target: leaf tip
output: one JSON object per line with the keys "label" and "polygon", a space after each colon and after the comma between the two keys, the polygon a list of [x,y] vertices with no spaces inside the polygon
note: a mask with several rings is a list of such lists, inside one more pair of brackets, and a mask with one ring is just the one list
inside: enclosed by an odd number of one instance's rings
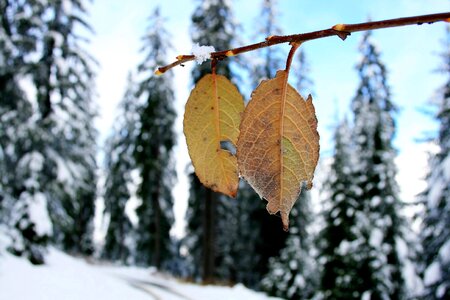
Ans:
{"label": "leaf tip", "polygon": [[237,185],[235,186],[230,185],[226,187],[222,186],[222,188],[215,183],[210,184],[208,181],[205,181],[205,183],[201,182],[208,188],[209,188],[215,192],[220,193],[232,198],[236,198],[237,194]]}
{"label": "leaf tip", "polygon": [[226,187],[226,191],[225,192],[221,192],[228,196],[232,198],[236,198],[238,190],[239,181],[239,177],[237,177],[237,183],[235,184],[231,183]]}

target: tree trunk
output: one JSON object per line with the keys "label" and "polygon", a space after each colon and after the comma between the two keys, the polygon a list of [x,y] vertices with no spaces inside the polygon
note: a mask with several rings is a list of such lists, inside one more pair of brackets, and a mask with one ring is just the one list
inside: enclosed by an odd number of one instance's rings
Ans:
{"label": "tree trunk", "polygon": [[203,217],[203,226],[204,230],[203,243],[203,283],[213,283],[215,279],[214,277],[215,269],[215,225],[214,221],[215,217],[216,196],[214,192],[210,189],[206,189],[205,206]]}
{"label": "tree trunk", "polygon": [[161,211],[159,200],[159,185],[158,183],[157,191],[153,194],[152,198],[153,206],[155,214],[155,228],[154,245],[153,262],[154,266],[158,269],[160,269],[162,261],[161,254],[162,242],[161,244],[162,238],[162,233],[161,224],[162,220]]}
{"label": "tree trunk", "polygon": [[[159,200],[160,202],[160,192],[161,178],[159,178],[153,191],[151,195],[151,199],[154,212],[155,216],[154,224],[155,226],[154,239],[153,260],[152,258],[153,264],[157,269],[161,269],[162,259],[162,244],[163,234],[161,224],[162,226],[162,214],[160,205]],[[158,161],[160,156],[159,145],[155,145],[152,150],[152,154],[154,159]]]}

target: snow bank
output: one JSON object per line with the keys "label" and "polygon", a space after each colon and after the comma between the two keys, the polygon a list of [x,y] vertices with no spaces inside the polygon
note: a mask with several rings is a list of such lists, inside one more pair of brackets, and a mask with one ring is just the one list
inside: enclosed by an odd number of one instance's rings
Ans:
{"label": "snow bank", "polygon": [[136,300],[147,299],[157,299],[172,300],[191,299],[202,300],[219,299],[236,300],[240,299],[251,300],[258,300],[277,299],[268,297],[264,294],[254,292],[239,284],[232,287],[204,286],[194,284],[184,283],[159,273],[154,269],[149,269],[133,267],[122,267],[90,264],[83,260],[69,256],[55,249],[51,248],[46,258],[47,264],[42,266],[31,265],[27,260],[16,257],[0,249],[0,290],[2,299],[58,299],[73,300],[108,299],[113,300],[132,299]]}
{"label": "snow bank", "polygon": [[109,299],[113,300],[128,299],[149,299],[148,295],[126,284],[119,278],[110,276],[80,260],[77,260],[54,249],[50,249],[50,254],[46,257],[47,265],[41,266],[33,266],[27,260],[4,253],[0,258],[0,288],[3,299],[64,299],[68,300],[89,299]]}

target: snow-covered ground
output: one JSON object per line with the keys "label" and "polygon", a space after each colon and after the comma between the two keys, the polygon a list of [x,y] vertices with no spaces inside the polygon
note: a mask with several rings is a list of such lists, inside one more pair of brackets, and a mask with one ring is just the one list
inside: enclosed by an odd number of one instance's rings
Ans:
{"label": "snow-covered ground", "polygon": [[179,300],[183,299],[196,300],[228,300],[259,300],[276,299],[250,290],[241,285],[230,287],[205,286],[182,282],[159,273],[154,270],[134,267],[120,267],[88,262],[83,259],[72,257],[51,247],[46,259],[46,265],[40,266],[34,266],[24,259],[13,256],[7,252],[0,249],[0,299],[13,299],[17,300],[40,299],[50,300],[54,299],[75,300],[103,299],[114,300],[130,299],[137,300],[145,299],[170,300]]}

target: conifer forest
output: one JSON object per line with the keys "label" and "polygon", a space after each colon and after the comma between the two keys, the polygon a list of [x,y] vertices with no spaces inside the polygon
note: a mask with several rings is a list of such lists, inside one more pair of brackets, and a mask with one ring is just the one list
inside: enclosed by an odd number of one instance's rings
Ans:
{"label": "conifer forest", "polygon": [[[128,8],[116,1],[100,4],[101,0],[0,0],[0,299],[9,272],[18,272],[15,267],[4,267],[13,259],[40,269],[52,266],[54,251],[91,264],[152,272],[203,288],[209,286],[248,288],[255,298],[240,296],[232,299],[360,299],[365,300],[450,299],[450,5],[445,0],[425,12],[367,8],[372,14],[357,15],[372,4],[342,2],[349,14],[331,12],[338,1],[330,1],[330,11],[319,1],[229,0],[147,1],[128,1]],[[206,299],[189,292],[171,291],[171,297],[146,293],[147,299]],[[124,50],[128,40],[133,39],[133,52],[118,52],[122,37]],[[111,66],[102,65],[108,52],[118,53]],[[129,36],[124,27],[137,26],[140,31]],[[416,32],[422,46],[409,46]],[[115,29],[105,26],[110,11]],[[307,18],[309,9],[324,19]],[[54,299],[49,292],[38,299]],[[134,287],[145,284],[137,281],[129,284]],[[187,26],[176,25],[182,18]],[[108,44],[112,36],[118,43]]]}

